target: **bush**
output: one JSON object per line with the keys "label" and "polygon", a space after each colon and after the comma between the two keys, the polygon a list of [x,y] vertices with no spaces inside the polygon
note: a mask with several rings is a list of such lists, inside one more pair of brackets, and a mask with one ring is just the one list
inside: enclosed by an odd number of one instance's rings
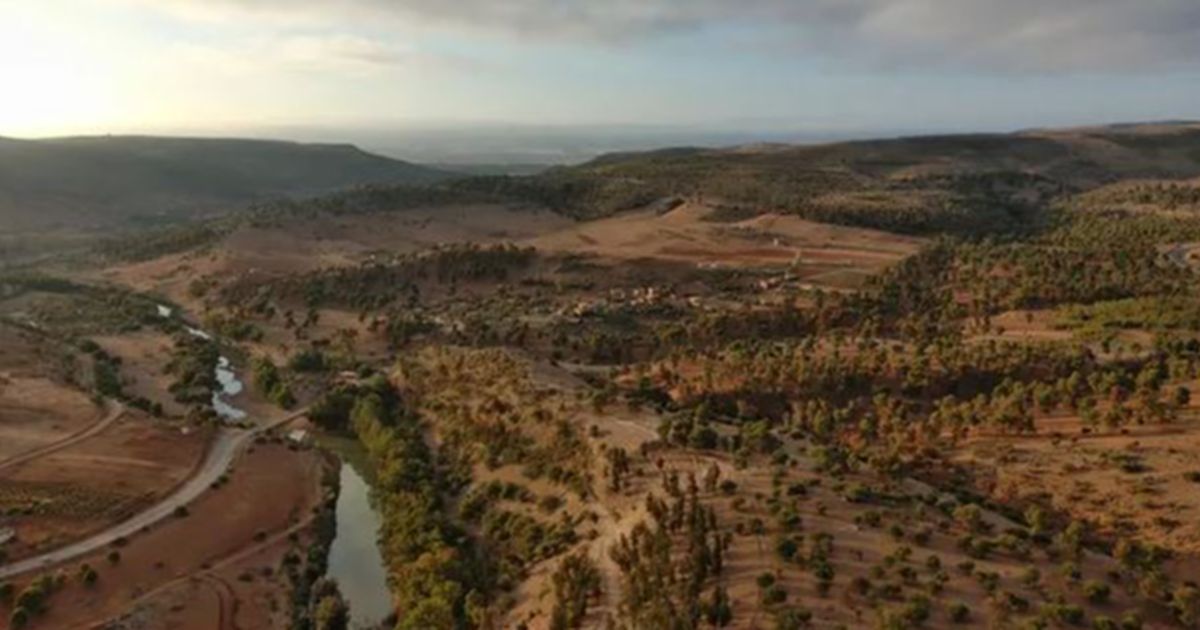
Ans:
{"label": "bush", "polygon": [[764,572],[757,576],[756,581],[759,588],[764,590],[774,585],[776,581],[776,578],[774,574],[769,572]]}
{"label": "bush", "polygon": [[1109,601],[1111,593],[1111,588],[1105,583],[1093,580],[1086,583],[1084,587],[1084,594],[1088,601],[1094,604],[1103,604]]}
{"label": "bush", "polygon": [[85,564],[80,567],[80,578],[84,585],[91,587],[98,581],[98,573],[89,565]]}
{"label": "bush", "polygon": [[957,624],[963,624],[969,622],[971,619],[971,613],[970,609],[965,603],[957,602],[951,606],[949,613],[951,621]]}
{"label": "bush", "polygon": [[1121,630],[1142,630],[1143,624],[1141,617],[1136,612],[1128,612],[1122,618],[1120,624]]}
{"label": "bush", "polygon": [[319,349],[313,348],[300,351],[289,359],[288,367],[293,370],[299,372],[317,372],[324,371],[328,366],[328,362],[324,354]]}
{"label": "bush", "polygon": [[1052,617],[1062,623],[1077,626],[1082,624],[1085,619],[1085,613],[1079,606],[1067,604],[1060,604],[1058,605],[1053,605],[1049,611]]}
{"label": "bush", "polygon": [[776,628],[779,630],[800,630],[809,626],[812,618],[812,614],[809,610],[801,608],[786,608],[778,612],[775,617]]}
{"label": "bush", "polygon": [[546,513],[552,513],[561,508],[563,504],[563,500],[559,497],[555,495],[546,495],[539,500],[538,505],[540,510]]}
{"label": "bush", "polygon": [[787,598],[787,592],[776,583],[765,590],[763,594],[763,603],[766,605],[771,605],[783,603]]}
{"label": "bush", "polygon": [[29,612],[23,607],[19,606],[12,611],[10,618],[10,626],[14,629],[20,629],[25,627],[28,625],[30,618]]}
{"label": "bush", "polygon": [[794,538],[790,537],[784,537],[777,542],[776,549],[779,556],[786,561],[792,561],[799,551],[799,547]]}

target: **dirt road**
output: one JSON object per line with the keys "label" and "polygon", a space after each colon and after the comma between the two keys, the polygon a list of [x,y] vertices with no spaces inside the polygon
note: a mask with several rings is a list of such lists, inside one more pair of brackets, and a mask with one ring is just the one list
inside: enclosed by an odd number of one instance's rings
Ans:
{"label": "dirt road", "polygon": [[112,402],[112,407],[107,415],[100,420],[63,439],[8,458],[0,462],[0,471],[7,470],[38,458],[43,457],[64,449],[88,439],[102,432],[123,416],[126,410],[125,406],[119,402]]}
{"label": "dirt road", "polygon": [[302,409],[250,430],[223,428],[216,436],[204,462],[196,473],[171,494],[153,506],[129,519],[91,537],[43,554],[0,567],[0,579],[60,564],[101,549],[122,538],[127,538],[174,514],[177,509],[185,506],[200,496],[219,478],[227,472],[235,459],[257,434],[287,423],[307,413],[307,409]]}

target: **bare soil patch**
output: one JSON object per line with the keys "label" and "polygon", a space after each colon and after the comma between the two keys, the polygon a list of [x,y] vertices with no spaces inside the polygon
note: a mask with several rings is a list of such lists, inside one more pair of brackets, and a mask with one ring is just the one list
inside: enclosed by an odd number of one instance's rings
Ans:
{"label": "bare soil patch", "polygon": [[[100,576],[93,588],[76,581],[74,567],[67,567],[68,585],[51,599],[49,611],[30,626],[36,628],[85,628],[120,615],[123,628],[238,628],[282,627],[280,614],[286,614],[287,595],[283,582],[263,573],[264,568],[278,569],[278,560],[293,544],[285,539],[207,575],[188,578],[245,549],[303,522],[319,500],[320,459],[312,452],[290,450],[285,446],[270,443],[256,445],[235,468],[226,484],[211,491],[189,507],[188,516],[169,520],[132,540],[120,550],[120,562],[111,565],[102,554],[81,560],[96,568]],[[169,582],[175,585],[163,591],[155,590]],[[272,599],[280,612],[270,611]]]}
{"label": "bare soil patch", "polygon": [[77,539],[131,515],[168,492],[184,480],[201,460],[207,440],[206,432],[192,430],[188,432],[130,411],[102,433],[67,448],[0,472],[0,499],[9,514],[8,523],[18,534],[8,548],[10,558],[18,558]]}
{"label": "bare soil patch", "polygon": [[1086,434],[1078,417],[1060,417],[1039,420],[1039,435],[1020,439],[1004,436],[978,437],[967,443],[958,458],[995,474],[989,483],[995,496],[1008,501],[1039,501],[1059,512],[1094,524],[1101,535],[1115,538],[1133,535],[1181,552],[1200,555],[1200,483],[1189,475],[1200,474],[1200,421],[1193,416],[1171,425],[1133,427],[1120,432],[1103,430]]}
{"label": "bare soil patch", "polygon": [[721,223],[704,220],[714,209],[693,201],[664,214],[643,210],[580,224],[526,241],[543,251],[579,253],[620,260],[656,259],[710,266],[750,267],[792,265],[809,269],[804,277],[843,268],[875,272],[916,251],[922,240],[873,230],[822,224],[780,214],[766,214],[734,223]]}
{"label": "bare soil patch", "polygon": [[65,438],[100,420],[105,412],[79,390],[43,377],[26,377],[0,371],[0,462],[48,445]]}

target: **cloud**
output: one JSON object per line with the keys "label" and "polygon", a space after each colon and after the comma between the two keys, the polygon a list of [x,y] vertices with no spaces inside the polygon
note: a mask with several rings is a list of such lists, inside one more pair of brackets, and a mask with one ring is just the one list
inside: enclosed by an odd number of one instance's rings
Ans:
{"label": "cloud", "polygon": [[447,70],[474,70],[481,66],[480,61],[449,54],[433,53],[415,48],[356,36],[335,35],[297,35],[268,37],[250,41],[212,45],[185,43],[175,44],[164,52],[161,61],[168,66],[187,69],[191,72],[215,73],[233,77],[269,76],[278,73],[332,75],[351,77],[368,77],[394,70],[442,71]]}
{"label": "cloud", "polygon": [[664,37],[734,31],[759,41],[769,50],[821,55],[848,61],[890,65],[952,67],[1024,72],[1103,71],[1123,72],[1200,67],[1200,2],[1189,0],[515,0],[154,0],[154,5],[206,16],[255,15],[290,21],[343,21],[348,24],[370,19],[373,24],[436,25],[492,32],[531,41],[573,42],[588,45],[628,45]]}

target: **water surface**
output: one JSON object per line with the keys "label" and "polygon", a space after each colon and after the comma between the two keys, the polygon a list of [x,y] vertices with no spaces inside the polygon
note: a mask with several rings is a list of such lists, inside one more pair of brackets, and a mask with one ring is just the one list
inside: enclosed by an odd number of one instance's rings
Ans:
{"label": "water surface", "polygon": [[[236,422],[247,418],[247,413],[231,404],[228,400],[242,392],[244,385],[238,378],[227,357],[221,355],[213,373],[221,388],[213,392],[211,404],[216,414],[227,421]],[[214,338],[208,333],[195,327],[184,325],[184,329],[192,336],[208,341]],[[162,304],[156,306],[159,317],[168,318],[174,316],[174,310]]]}
{"label": "water surface", "polygon": [[341,592],[350,606],[353,628],[375,627],[392,612],[391,595],[388,588],[385,569],[377,542],[380,520],[370,503],[370,487],[352,466],[343,462],[340,469],[340,491],[336,507],[337,529],[330,551],[327,574],[338,581]]}

